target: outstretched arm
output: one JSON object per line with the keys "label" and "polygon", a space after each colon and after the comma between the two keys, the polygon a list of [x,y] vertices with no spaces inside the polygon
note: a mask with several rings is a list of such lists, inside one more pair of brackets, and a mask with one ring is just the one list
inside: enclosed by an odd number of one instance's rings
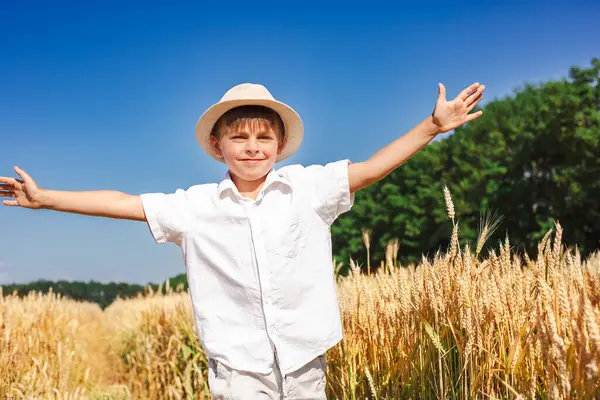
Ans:
{"label": "outstretched arm", "polygon": [[355,192],[368,186],[382,179],[409,159],[417,152],[426,145],[437,135],[454,129],[482,115],[482,111],[469,114],[481,99],[486,86],[475,83],[465,89],[453,100],[447,102],[445,88],[440,82],[438,97],[433,113],[410,131],[376,153],[366,161],[349,164],[348,169],[350,191]]}
{"label": "outstretched arm", "polygon": [[26,172],[15,166],[15,172],[23,179],[17,179],[9,177],[0,177],[0,197],[8,197],[14,199],[1,202],[7,206],[18,206],[33,209],[46,209],[95,216],[142,221],[146,221],[144,210],[139,196],[111,190],[85,191],[59,191],[42,189],[36,183]]}

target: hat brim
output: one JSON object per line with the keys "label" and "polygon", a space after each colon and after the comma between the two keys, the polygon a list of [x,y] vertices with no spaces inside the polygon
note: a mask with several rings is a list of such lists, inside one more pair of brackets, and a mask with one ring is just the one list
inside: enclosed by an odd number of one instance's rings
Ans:
{"label": "hat brim", "polygon": [[210,143],[210,136],[214,125],[221,116],[228,111],[238,106],[251,105],[258,105],[267,107],[272,109],[279,114],[283,121],[285,132],[285,141],[281,152],[277,157],[276,162],[284,161],[298,150],[303,138],[303,125],[300,117],[292,108],[285,104],[276,100],[262,99],[239,99],[219,102],[208,109],[200,118],[196,126],[195,132],[197,141],[205,152],[214,159],[223,163],[223,159],[218,157],[214,151]]}

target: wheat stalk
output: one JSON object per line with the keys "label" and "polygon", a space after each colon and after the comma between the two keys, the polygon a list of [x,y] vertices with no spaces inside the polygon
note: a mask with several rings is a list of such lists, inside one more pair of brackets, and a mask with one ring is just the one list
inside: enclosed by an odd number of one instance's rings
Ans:
{"label": "wheat stalk", "polygon": [[454,222],[455,216],[455,211],[454,206],[450,192],[447,186],[444,186],[443,190],[444,192],[445,201],[447,208],[447,213],[449,218]]}

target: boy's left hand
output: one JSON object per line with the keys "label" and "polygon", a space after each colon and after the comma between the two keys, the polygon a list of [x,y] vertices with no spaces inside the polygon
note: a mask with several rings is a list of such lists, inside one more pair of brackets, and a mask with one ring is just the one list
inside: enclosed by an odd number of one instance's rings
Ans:
{"label": "boy's left hand", "polygon": [[470,121],[479,117],[484,113],[481,110],[471,114],[469,113],[481,99],[486,86],[475,83],[464,89],[454,100],[446,101],[446,90],[443,84],[439,82],[438,87],[439,91],[436,105],[432,114],[433,122],[438,128],[438,134],[452,130]]}

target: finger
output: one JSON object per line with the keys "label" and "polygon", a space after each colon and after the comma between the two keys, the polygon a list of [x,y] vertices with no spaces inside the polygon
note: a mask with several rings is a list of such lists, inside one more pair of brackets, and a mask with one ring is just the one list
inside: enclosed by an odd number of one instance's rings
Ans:
{"label": "finger", "polygon": [[[24,183],[23,181],[27,180],[32,180],[32,178],[23,170],[17,166],[14,167],[16,173],[24,180],[20,182],[23,183]],[[17,181],[19,181],[18,178]]]}
{"label": "finger", "polygon": [[7,178],[3,181],[4,180],[0,179],[0,182],[8,182],[6,183],[0,183],[0,187],[6,187],[15,188],[17,183],[23,185],[26,183],[22,180],[17,178]]}
{"label": "finger", "polygon": [[476,82],[471,85],[463,90],[459,95],[458,97],[463,101],[467,99],[480,85],[480,84]]}
{"label": "finger", "polygon": [[4,182],[3,183],[8,185],[13,186],[18,182],[19,183],[24,184],[24,181],[21,179],[9,177],[0,177],[0,182]]}
{"label": "finger", "polygon": [[439,84],[438,82],[438,101],[447,99],[446,98],[446,89],[444,85],[440,82]]}
{"label": "finger", "polygon": [[483,97],[481,93],[477,98],[475,98],[471,104],[467,107],[467,113],[471,111],[477,104],[482,98]]}
{"label": "finger", "polygon": [[0,191],[4,191],[13,192],[14,194],[15,190],[12,186],[6,185],[0,185]]}
{"label": "finger", "polygon": [[467,115],[466,122],[472,121],[473,120],[479,117],[483,114],[483,111],[481,110],[479,111],[475,112],[477,113],[469,114]]}
{"label": "finger", "polygon": [[14,186],[15,182],[16,182],[15,178],[7,177],[0,177],[0,182],[4,182],[4,183],[9,185]]}
{"label": "finger", "polygon": [[5,200],[1,202],[7,206],[18,206],[18,204],[16,200]]}
{"label": "finger", "polygon": [[15,193],[14,192],[6,191],[0,191],[0,197],[15,197]]}
{"label": "finger", "polygon": [[467,98],[466,97],[465,102],[467,103],[467,107],[469,105],[476,100],[478,100],[482,95],[485,89],[485,85],[480,85],[475,91],[471,92]]}

